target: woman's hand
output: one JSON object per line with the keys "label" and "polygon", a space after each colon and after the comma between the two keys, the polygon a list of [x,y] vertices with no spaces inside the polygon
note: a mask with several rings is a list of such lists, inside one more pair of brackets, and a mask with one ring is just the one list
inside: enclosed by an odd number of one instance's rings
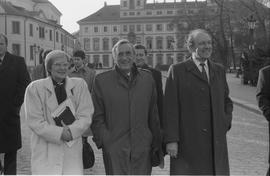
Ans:
{"label": "woman's hand", "polygon": [[61,139],[64,141],[68,142],[72,140],[73,140],[71,132],[68,126],[64,124],[64,123],[62,120],[61,122],[63,126],[63,130],[61,135]]}

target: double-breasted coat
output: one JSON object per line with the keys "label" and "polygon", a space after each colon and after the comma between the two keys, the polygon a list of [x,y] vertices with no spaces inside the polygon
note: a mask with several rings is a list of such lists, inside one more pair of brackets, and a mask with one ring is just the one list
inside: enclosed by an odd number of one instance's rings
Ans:
{"label": "double-breasted coat", "polygon": [[0,126],[0,153],[4,153],[12,151],[17,150],[21,147],[21,138],[20,117],[19,112],[24,99],[24,95],[26,87],[30,82],[30,78],[24,59],[21,57],[13,55],[6,51],[2,64],[0,66]]}
{"label": "double-breasted coat", "polygon": [[53,85],[51,77],[47,77],[47,78],[34,81],[27,87],[25,97],[25,111],[27,123],[32,132],[31,139],[31,166],[32,174],[36,175],[51,174],[55,175],[70,174],[76,175],[83,174],[82,151],[82,134],[90,127],[93,110],[92,100],[86,83],[82,78],[66,78],[66,85],[65,87],[68,99],[70,98],[75,108],[75,117],[78,119],[69,126],[73,139],[75,142],[70,148],[61,140],[61,136],[63,129],[63,127],[56,126],[51,114],[53,113],[58,106],[58,104]]}
{"label": "double-breasted coat", "polygon": [[209,84],[208,80],[204,79],[201,73],[193,61],[190,58],[189,60],[171,66],[169,71],[165,89],[164,106],[164,119],[165,141],[166,143],[173,142],[178,142],[178,157],[171,159],[170,173],[180,175],[212,174],[223,175],[229,175],[229,167],[226,134],[231,126],[233,104],[229,96],[229,92],[224,69],[219,65],[208,60],[209,70]]}
{"label": "double-breasted coat", "polygon": [[102,148],[106,174],[130,174],[144,174],[142,175],[151,174],[151,149],[155,148],[161,151],[161,144],[160,127],[156,102],[156,92],[154,80],[148,71],[137,70],[133,75],[137,75],[130,82],[118,71],[115,69],[103,73],[96,76],[92,94],[94,106],[95,108],[91,127],[93,134],[93,139],[98,148]]}

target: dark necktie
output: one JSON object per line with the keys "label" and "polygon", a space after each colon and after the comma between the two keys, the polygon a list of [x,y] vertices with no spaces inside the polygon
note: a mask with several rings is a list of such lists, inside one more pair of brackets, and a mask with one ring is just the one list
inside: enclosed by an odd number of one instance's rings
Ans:
{"label": "dark necktie", "polygon": [[202,66],[202,70],[201,74],[202,72],[202,77],[206,80],[208,81],[207,72],[206,74],[205,65],[204,63],[200,63],[201,68]]}
{"label": "dark necktie", "polygon": [[3,62],[1,58],[0,61],[0,66],[1,66]]}

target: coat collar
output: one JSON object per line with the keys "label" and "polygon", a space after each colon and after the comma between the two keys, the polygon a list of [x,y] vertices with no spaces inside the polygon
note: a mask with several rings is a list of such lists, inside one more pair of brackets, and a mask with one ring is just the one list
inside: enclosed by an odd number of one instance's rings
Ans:
{"label": "coat collar", "polygon": [[[202,75],[199,70],[195,63],[193,61],[191,57],[186,61],[186,66],[187,70],[191,72],[193,74],[200,79],[202,79],[204,81],[209,82],[203,78]],[[209,78],[210,83],[214,81],[215,80],[215,76],[217,73],[216,67],[214,63],[210,60],[208,60],[209,74],[210,80]]]}
{"label": "coat collar", "polygon": [[[47,100],[47,104],[51,112],[53,112],[58,106],[57,98],[56,97],[53,84],[52,79],[49,75],[46,79],[45,77],[44,85],[45,89],[46,89],[50,92],[49,96]],[[71,78],[67,77],[66,78],[66,83],[65,90],[66,88],[67,97],[70,97],[72,101],[74,101],[73,98],[73,90],[72,90],[75,86],[75,84]]]}

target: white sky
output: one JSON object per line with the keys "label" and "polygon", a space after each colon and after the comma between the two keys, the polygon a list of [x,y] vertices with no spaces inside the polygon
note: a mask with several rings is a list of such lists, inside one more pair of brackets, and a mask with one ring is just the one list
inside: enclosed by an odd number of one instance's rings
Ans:
{"label": "white sky", "polygon": [[[120,5],[120,0],[49,0],[62,14],[61,20],[61,24],[65,30],[66,30],[71,33],[75,32],[79,30],[79,26],[76,22],[94,13],[98,10],[104,6],[104,2],[106,1],[108,6],[109,5]],[[147,1],[147,3],[153,3],[154,0],[148,0]],[[155,0],[157,2],[164,2],[164,0]],[[166,0],[166,2],[172,2],[175,0]],[[179,1],[181,0],[177,0],[177,2]]]}

